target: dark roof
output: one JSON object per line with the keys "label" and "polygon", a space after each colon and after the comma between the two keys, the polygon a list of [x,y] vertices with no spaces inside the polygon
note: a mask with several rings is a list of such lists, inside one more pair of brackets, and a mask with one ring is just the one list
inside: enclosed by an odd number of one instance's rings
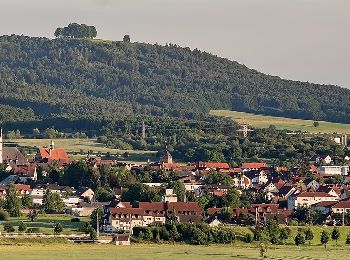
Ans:
{"label": "dark roof", "polygon": [[1,180],[0,185],[19,184],[24,184],[28,183],[28,181],[26,177],[22,177],[17,175],[11,175],[9,176],[2,181]]}
{"label": "dark roof", "polygon": [[22,153],[15,147],[3,147],[3,161],[7,163],[14,163],[17,165],[23,165],[28,163],[28,161]]}

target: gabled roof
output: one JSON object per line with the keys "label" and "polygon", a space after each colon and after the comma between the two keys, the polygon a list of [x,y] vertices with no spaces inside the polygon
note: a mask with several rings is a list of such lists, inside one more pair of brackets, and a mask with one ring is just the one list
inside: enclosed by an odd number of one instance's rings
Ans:
{"label": "gabled roof", "polygon": [[59,148],[50,149],[48,148],[39,148],[39,150],[38,152],[41,158],[41,160],[45,160],[46,159],[49,161],[53,161],[68,162],[69,160],[69,158],[67,153],[65,149]]}
{"label": "gabled roof", "polygon": [[335,198],[335,197],[327,193],[323,192],[302,192],[295,196],[298,197],[330,197]]}
{"label": "gabled roof", "polygon": [[346,200],[348,201],[341,201],[332,206],[332,208],[343,208],[350,209],[350,200]]}
{"label": "gabled roof", "polygon": [[[22,153],[15,147],[3,147],[3,160],[8,163],[13,162],[17,165],[23,165],[28,163],[28,161]],[[1,161],[0,163],[2,163]]]}
{"label": "gabled roof", "polygon": [[315,207],[330,207],[338,203],[339,202],[333,201],[323,201],[321,202],[316,204]]}
{"label": "gabled roof", "polygon": [[197,163],[197,167],[200,168],[204,168],[221,169],[229,169],[230,167],[231,166],[227,163],[223,162],[201,162],[201,161]]}
{"label": "gabled roof", "polygon": [[242,164],[241,168],[246,169],[259,169],[268,167],[269,166],[265,163],[261,163],[250,162],[246,163],[242,163]]}

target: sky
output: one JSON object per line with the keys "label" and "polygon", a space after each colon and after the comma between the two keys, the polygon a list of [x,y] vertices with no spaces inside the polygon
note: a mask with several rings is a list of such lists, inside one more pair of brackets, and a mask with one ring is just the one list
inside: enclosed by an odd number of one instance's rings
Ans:
{"label": "sky", "polygon": [[0,35],[9,34],[20,34],[52,38],[56,28],[65,26],[72,22],[83,23],[96,26],[99,38],[114,40],[121,40],[125,34],[129,34],[132,41],[163,44],[172,43],[185,47],[195,48],[242,63],[249,67],[271,75],[275,75],[289,79],[336,85],[350,88],[350,0],[0,0]]}

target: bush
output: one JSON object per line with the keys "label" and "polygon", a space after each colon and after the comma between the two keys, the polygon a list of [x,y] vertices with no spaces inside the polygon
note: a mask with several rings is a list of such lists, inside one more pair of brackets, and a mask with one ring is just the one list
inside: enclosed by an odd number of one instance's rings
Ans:
{"label": "bush", "polygon": [[248,235],[247,233],[244,239],[246,243],[251,243],[253,241],[253,237],[252,234],[248,233]]}
{"label": "bush", "polygon": [[27,226],[24,222],[20,222],[18,227],[18,231],[21,232],[25,232],[27,230]]}
{"label": "bush", "polygon": [[54,234],[59,234],[63,231],[63,227],[61,223],[55,223],[53,227],[54,229]]}
{"label": "bush", "polygon": [[72,217],[71,222],[80,222],[80,218],[73,218]]}
{"label": "bush", "polygon": [[8,223],[7,222],[4,226],[4,231],[5,231],[9,233],[10,233],[15,231],[15,229],[12,224]]}
{"label": "bush", "polygon": [[40,231],[40,228],[36,227],[31,227],[30,229],[29,227],[26,233],[40,233],[41,229]]}
{"label": "bush", "polygon": [[0,221],[7,221],[9,217],[8,213],[6,211],[0,210]]}

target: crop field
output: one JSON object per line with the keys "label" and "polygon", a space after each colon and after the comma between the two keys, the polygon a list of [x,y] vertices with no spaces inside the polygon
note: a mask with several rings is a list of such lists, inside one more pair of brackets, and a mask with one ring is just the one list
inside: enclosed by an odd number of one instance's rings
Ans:
{"label": "crop field", "polygon": [[[147,162],[148,159],[153,160],[155,159],[156,151],[130,150],[123,150],[108,148],[104,144],[98,143],[96,139],[65,139],[61,138],[61,139],[21,139],[5,140],[5,145],[15,145],[24,148],[29,148],[48,147],[51,141],[52,140],[55,142],[55,147],[60,148],[66,149],[70,155],[74,159],[78,159],[83,156],[87,156],[86,155],[90,150],[94,154],[105,154],[109,153],[113,156],[118,155],[117,161],[135,162],[136,163]],[[27,155],[30,158],[34,157],[33,153]],[[128,153],[128,157],[126,159],[124,156],[125,152]]]}
{"label": "crop field", "polygon": [[[55,260],[72,259],[70,260],[81,259],[182,259],[261,259],[259,256],[259,248],[255,245],[219,245],[201,246],[179,245],[159,245],[149,244],[125,246],[86,244],[72,244],[67,242],[66,244],[59,243],[55,244],[15,244],[0,245],[0,254],[2,259],[19,259],[23,260],[36,259],[46,259]],[[320,246],[278,246],[268,248],[266,254],[267,259],[294,259],[317,260],[340,259],[350,259],[350,247],[341,246],[337,247],[329,247],[326,249]]]}
{"label": "crop field", "polygon": [[314,133],[350,133],[350,124],[333,123],[333,122],[318,121],[320,126],[316,127],[313,126],[314,121],[312,120],[293,119],[289,118],[268,116],[235,111],[223,110],[214,110],[210,111],[211,116],[212,115],[227,117],[240,123],[246,123],[251,126],[257,128],[266,128],[273,124],[278,129],[284,129],[292,131],[300,131]]}

